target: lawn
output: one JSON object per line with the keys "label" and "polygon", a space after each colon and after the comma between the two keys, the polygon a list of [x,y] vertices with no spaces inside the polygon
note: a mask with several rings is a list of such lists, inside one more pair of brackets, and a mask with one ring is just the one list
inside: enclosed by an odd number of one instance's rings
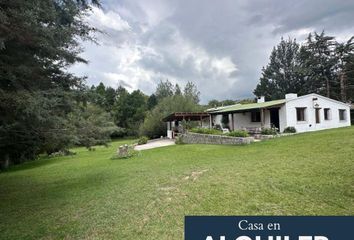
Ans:
{"label": "lawn", "polygon": [[354,215],[354,127],[283,137],[245,146],[191,145],[179,145],[143,151],[138,155],[129,159],[115,160],[110,159],[118,146],[131,140],[113,142],[109,148],[97,147],[95,151],[88,151],[83,148],[74,149],[77,155],[69,157],[45,158],[14,167],[0,175],[0,239],[7,239],[175,239],[183,239],[184,215]]}

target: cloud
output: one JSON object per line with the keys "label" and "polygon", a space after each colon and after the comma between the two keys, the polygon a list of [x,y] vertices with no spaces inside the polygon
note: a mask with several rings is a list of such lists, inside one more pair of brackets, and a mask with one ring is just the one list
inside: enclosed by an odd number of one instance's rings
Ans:
{"label": "cloud", "polygon": [[130,30],[130,26],[128,22],[122,19],[119,14],[113,11],[109,11],[105,12],[101,9],[97,7],[93,6],[91,9],[92,13],[87,17],[86,21],[90,24],[100,29],[111,29],[117,31],[123,31]]}
{"label": "cloud", "polygon": [[259,0],[252,1],[240,0],[223,0],[219,2],[197,0],[193,1],[173,0],[169,1],[155,0],[122,0],[118,2],[114,0],[104,0],[102,9],[94,8],[86,21],[105,32],[97,35],[100,45],[84,43],[85,52],[81,55],[90,61],[89,65],[80,64],[73,66],[70,70],[80,75],[88,75],[88,84],[97,84],[101,81],[108,85],[115,87],[122,84],[130,91],[138,88],[149,94],[153,92],[158,81],[167,78],[174,83],[178,83],[183,86],[187,81],[194,81],[201,92],[201,98],[204,103],[211,99],[239,98],[252,97],[252,92],[258,82],[261,72],[261,68],[267,64],[271,50],[279,41],[281,37],[296,37],[300,42],[304,40],[309,32],[326,30],[328,34],[337,36],[340,41],[347,40],[354,32],[354,1],[340,1],[320,0],[310,1],[300,0],[295,2],[277,0],[270,2]]}

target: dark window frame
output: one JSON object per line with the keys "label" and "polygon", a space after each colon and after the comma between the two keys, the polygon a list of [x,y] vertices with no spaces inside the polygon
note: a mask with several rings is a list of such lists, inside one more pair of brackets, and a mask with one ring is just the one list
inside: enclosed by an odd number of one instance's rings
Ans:
{"label": "dark window frame", "polygon": [[331,120],[331,109],[329,108],[325,108],[323,109],[324,113],[324,120]]}
{"label": "dark window frame", "polygon": [[339,116],[339,120],[342,121],[346,121],[346,110],[344,109],[338,109]]}
{"label": "dark window frame", "polygon": [[306,107],[296,107],[296,116],[297,122],[305,122],[306,120]]}
{"label": "dark window frame", "polygon": [[259,111],[252,111],[251,114],[251,122],[261,122],[261,112]]}

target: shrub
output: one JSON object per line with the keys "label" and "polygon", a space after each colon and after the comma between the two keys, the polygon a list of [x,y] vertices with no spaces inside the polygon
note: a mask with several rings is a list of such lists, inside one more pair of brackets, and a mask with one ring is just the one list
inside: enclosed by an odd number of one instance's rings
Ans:
{"label": "shrub", "polygon": [[181,137],[177,136],[179,137],[176,137],[175,142],[175,144],[184,144],[184,142],[183,142]]}
{"label": "shrub", "polygon": [[216,129],[202,128],[192,128],[194,129],[190,129],[189,131],[195,133],[206,134],[221,135],[222,135],[222,131]]}
{"label": "shrub", "polygon": [[274,128],[263,128],[261,132],[262,135],[275,135],[277,134],[277,130]]}
{"label": "shrub", "polygon": [[117,127],[111,134],[111,138],[120,138],[124,137],[128,135],[128,133],[127,129],[119,127]]}
{"label": "shrub", "polygon": [[147,143],[148,142],[148,138],[149,137],[143,136],[139,138],[137,142],[138,145],[142,145]]}
{"label": "shrub", "polygon": [[226,134],[227,136],[236,137],[248,137],[249,135],[247,131],[241,130],[235,130],[233,131],[232,131]]}
{"label": "shrub", "polygon": [[296,133],[296,128],[294,127],[288,127],[286,128],[285,128],[283,132],[286,133]]}

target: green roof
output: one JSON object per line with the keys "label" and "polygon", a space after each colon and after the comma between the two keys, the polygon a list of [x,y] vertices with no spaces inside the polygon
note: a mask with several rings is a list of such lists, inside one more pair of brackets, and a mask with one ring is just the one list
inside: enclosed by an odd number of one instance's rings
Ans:
{"label": "green roof", "polygon": [[279,99],[281,100],[276,100],[259,103],[243,104],[239,104],[227,106],[219,108],[212,109],[208,109],[207,112],[212,113],[218,113],[233,112],[249,110],[256,109],[265,108],[274,106],[282,104],[286,102],[286,100],[284,99]]}

